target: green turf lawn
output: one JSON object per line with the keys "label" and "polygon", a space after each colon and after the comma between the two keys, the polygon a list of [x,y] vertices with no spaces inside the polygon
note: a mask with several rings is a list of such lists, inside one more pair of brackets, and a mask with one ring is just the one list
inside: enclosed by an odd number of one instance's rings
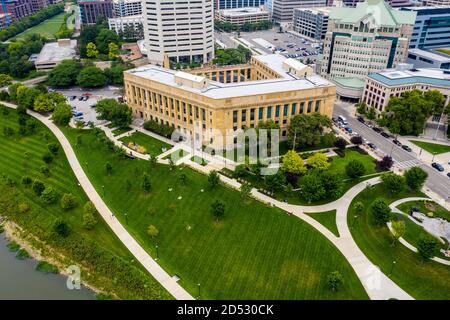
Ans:
{"label": "green turf lawn", "polygon": [[64,17],[66,13],[63,12],[59,14],[48,19],[37,25],[26,30],[13,38],[16,39],[21,39],[30,34],[40,34],[40,35],[53,40],[55,34],[58,32],[61,26],[64,22]]}
{"label": "green turf lawn", "polygon": [[174,161],[176,159],[178,160],[187,155],[189,153],[182,149],[179,149],[165,156],[163,159],[168,159],[172,157],[175,157]]}
{"label": "green turf lawn", "polygon": [[419,209],[419,211],[425,214],[429,212],[433,212],[434,217],[440,217],[445,219],[450,222],[450,212],[441,206],[433,202],[432,203],[435,208],[434,212],[425,206],[425,201],[409,201],[411,202],[406,202],[399,205],[397,208],[405,213],[408,213],[412,207],[415,207]]}
{"label": "green turf lawn", "polygon": [[[22,137],[18,133],[18,116],[15,110],[0,106],[0,172],[3,177],[0,186],[0,206],[3,214],[8,214],[11,203],[26,203],[31,208],[28,212],[11,216],[20,226],[42,240],[46,242],[54,222],[58,218],[64,219],[69,225],[72,230],[72,235],[67,239],[75,242],[84,239],[98,244],[113,255],[114,259],[122,259],[134,265],[129,267],[139,271],[144,269],[137,263],[133,262],[134,258],[111,231],[100,216],[96,217],[99,222],[93,230],[88,231],[82,225],[83,205],[89,200],[76,179],[61,148],[51,164],[48,164],[51,176],[47,177],[41,173],[40,168],[45,164],[41,157],[48,151],[47,144],[51,142],[59,143],[53,135],[46,127],[36,120],[36,126],[35,133]],[[51,205],[45,204],[32,190],[21,183],[22,176],[28,176],[32,179],[39,179],[47,186],[52,186],[61,195],[65,193],[71,193],[75,196],[78,206],[68,211],[62,211],[59,202]],[[171,298],[149,274],[141,272],[142,276],[148,278],[149,284],[158,292],[153,298]],[[105,288],[118,287],[102,274],[96,274],[95,284]],[[121,298],[152,298],[150,295],[138,297],[132,292],[117,292]],[[15,132],[13,136],[7,138],[3,133],[5,127],[13,128]],[[15,187],[11,187],[3,182],[8,179],[15,181]],[[69,259],[67,263],[77,264],[81,261]],[[64,250],[62,254],[69,254]],[[94,269],[89,271],[95,273]]]}
{"label": "green turf lawn", "polygon": [[440,154],[450,152],[450,146],[448,145],[436,144],[427,142],[412,140],[410,140],[410,141],[419,147],[433,154]]}
{"label": "green turf lawn", "polygon": [[[423,262],[418,254],[401,245],[392,246],[393,239],[386,225],[381,227],[376,225],[369,210],[370,204],[377,198],[383,199],[389,203],[399,199],[411,196],[423,196],[423,194],[404,191],[399,192],[393,196],[386,193],[384,186],[380,184],[362,192],[356,197],[353,200],[349,210],[348,221],[352,235],[359,247],[369,259],[383,271],[387,276],[392,268],[393,261],[396,261],[395,269],[390,277],[394,281],[416,299],[450,299],[450,267],[431,261]],[[358,201],[363,202],[366,209],[354,221],[356,213],[354,212],[353,204]]]}
{"label": "green turf lawn", "polygon": [[336,210],[330,210],[332,211],[322,212],[305,213],[305,214],[311,217],[320,223],[338,237],[340,236],[338,230],[336,223]]}
{"label": "green turf lawn", "polygon": [[[170,275],[179,275],[181,285],[196,297],[198,290],[197,284],[201,283],[201,299],[367,299],[367,295],[348,262],[330,242],[311,227],[294,216],[290,216],[278,209],[268,207],[254,200],[243,201],[240,193],[224,186],[219,186],[214,190],[208,190],[207,177],[184,166],[170,171],[170,166],[150,163],[140,159],[123,159],[109,151],[91,131],[65,128],[64,132],[70,141],[75,145],[77,135],[82,134],[82,143],[75,151],[82,164],[88,164],[87,173],[95,187],[100,190],[102,185],[106,185],[104,198],[107,204],[138,241],[155,257],[156,253],[155,245],[159,247],[159,263]],[[344,277],[344,287],[335,294],[326,287],[326,275],[338,269]],[[216,198],[226,203],[226,214],[220,222],[216,223],[210,212],[210,205]],[[151,178],[152,189],[148,195],[141,190],[142,173],[147,171]],[[157,227],[159,234],[154,240],[150,238],[146,231],[151,224]],[[106,160],[112,164],[113,174],[109,176],[103,173]],[[188,181],[182,186],[179,175],[184,172]],[[128,217],[128,225],[123,217],[125,212]]]}
{"label": "green turf lawn", "polygon": [[114,136],[117,136],[123,134],[132,130],[132,128],[130,127],[127,127],[123,128],[118,128],[113,130],[112,132]]}
{"label": "green turf lawn", "polygon": [[140,132],[136,132],[131,135],[132,136],[127,136],[120,139],[120,141],[121,141],[127,144],[127,143],[131,141],[138,144],[139,145],[144,147],[150,155],[155,156],[157,156],[163,152],[162,150],[163,148],[170,149],[172,146],[159,140]]}
{"label": "green turf lawn", "polygon": [[198,164],[203,165],[201,166],[206,166],[208,163],[208,161],[198,156],[193,156],[190,160],[197,163]]}

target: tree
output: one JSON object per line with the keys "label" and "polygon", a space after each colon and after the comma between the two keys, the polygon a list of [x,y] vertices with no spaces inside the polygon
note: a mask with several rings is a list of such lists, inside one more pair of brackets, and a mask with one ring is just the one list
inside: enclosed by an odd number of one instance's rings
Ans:
{"label": "tree", "polygon": [[381,170],[388,170],[392,167],[394,162],[391,156],[385,155],[381,160],[377,162],[378,166]]}
{"label": "tree", "polygon": [[102,29],[101,29],[97,36],[95,40],[95,43],[99,52],[103,54],[108,54],[109,44],[111,43],[118,44],[120,39],[118,35],[113,31],[106,28]]}
{"label": "tree", "polygon": [[437,255],[439,248],[439,243],[437,239],[430,235],[426,235],[428,236],[423,236],[418,240],[417,245],[417,249],[420,256],[425,260],[431,259],[432,258]]}
{"label": "tree", "polygon": [[405,185],[405,179],[401,176],[390,172],[388,173],[384,173],[381,175],[381,179],[385,188],[392,194],[402,191]]}
{"label": "tree", "polygon": [[68,224],[64,221],[60,219],[57,219],[54,223],[52,228],[55,233],[60,236],[64,238],[68,237],[70,235],[71,231],[71,230]]}
{"label": "tree", "polygon": [[247,199],[251,197],[251,195],[252,187],[250,183],[242,183],[240,187],[240,189],[241,195],[243,199]]}
{"label": "tree", "polygon": [[264,176],[264,181],[266,186],[272,193],[276,190],[280,190],[285,184],[285,176],[279,171],[274,174]]}
{"label": "tree", "polygon": [[101,69],[94,66],[87,66],[81,70],[77,77],[77,83],[82,87],[101,87],[105,85],[106,79],[105,75]]}
{"label": "tree", "polygon": [[309,202],[316,201],[325,198],[326,194],[326,191],[322,182],[319,176],[315,172],[311,172],[301,178],[299,182],[300,194],[303,198]]}
{"label": "tree", "polygon": [[70,121],[70,119],[73,117],[71,108],[67,103],[63,102],[64,103],[58,103],[55,107],[54,111],[51,118],[55,124],[65,126],[67,126]]}
{"label": "tree", "polygon": [[154,238],[158,236],[159,232],[159,230],[153,225],[149,225],[149,226],[147,230],[147,234],[152,238]]}
{"label": "tree", "polygon": [[21,86],[17,88],[17,101],[18,107],[20,107],[28,109],[33,109],[34,105],[34,102],[37,97],[42,94],[38,89],[25,87],[26,86]]}
{"label": "tree", "polygon": [[105,170],[107,174],[107,175],[111,175],[112,171],[112,166],[110,162],[106,162],[105,165]]}
{"label": "tree", "polygon": [[356,178],[360,177],[364,174],[366,170],[364,165],[361,161],[354,159],[356,160],[351,160],[346,166],[345,168],[347,176],[348,176],[351,178]]}
{"label": "tree", "polygon": [[99,50],[98,52],[96,45],[94,44],[96,43],[90,42],[86,45],[86,55],[90,58],[97,58],[99,54]]}
{"label": "tree", "polygon": [[327,284],[331,291],[332,290],[334,292],[338,290],[338,288],[342,285],[343,281],[342,275],[337,271],[334,271],[327,275]]}
{"label": "tree", "polygon": [[51,70],[48,75],[48,85],[56,87],[62,87],[71,86],[76,84],[77,77],[81,70],[83,66],[78,61],[74,60],[64,60]]}
{"label": "tree", "polygon": [[363,202],[359,201],[357,202],[353,205],[353,207],[354,211],[359,215],[363,212],[364,208],[364,206]]}
{"label": "tree", "polygon": [[113,59],[117,57],[119,53],[119,49],[118,45],[112,42],[108,44],[108,57],[111,59]]}
{"label": "tree", "polygon": [[372,214],[375,221],[378,225],[382,225],[387,222],[389,221],[391,211],[388,205],[384,200],[380,199],[376,199],[371,205],[370,209]]}
{"label": "tree", "polygon": [[61,199],[60,204],[62,209],[65,210],[69,210],[75,207],[76,205],[76,199],[74,195],[70,193],[64,193]]}
{"label": "tree", "polygon": [[337,173],[328,171],[322,171],[319,175],[320,180],[325,191],[325,195],[322,199],[326,198],[335,199],[339,197],[342,193],[343,185],[342,177]]}
{"label": "tree", "polygon": [[97,223],[97,221],[95,217],[98,213],[97,210],[94,205],[91,201],[87,201],[83,208],[83,227],[89,230],[93,229]]}
{"label": "tree", "polygon": [[44,183],[39,180],[35,179],[37,180],[34,180],[32,185],[32,189],[37,196],[40,196],[45,189],[45,187]]}
{"label": "tree", "polygon": [[392,244],[393,245],[405,234],[406,230],[406,225],[404,221],[403,220],[399,220],[397,221],[392,221],[391,227],[394,240]]}
{"label": "tree", "polygon": [[304,164],[304,160],[302,159],[298,153],[293,150],[290,150],[283,156],[282,161],[281,170],[284,172],[289,173],[293,173],[299,175],[305,173],[307,169],[306,168]]}
{"label": "tree", "polygon": [[10,96],[10,100],[12,101],[16,101],[17,103],[17,91],[19,87],[24,87],[24,85],[22,83],[18,82],[19,83],[15,83],[8,86],[8,91]]}
{"label": "tree", "polygon": [[217,223],[224,215],[225,213],[225,205],[222,201],[218,200],[215,200],[211,205],[210,211],[215,218]]}
{"label": "tree", "polygon": [[143,176],[142,185],[141,185],[143,190],[148,193],[151,189],[151,183],[150,178],[148,174],[144,173]]}
{"label": "tree", "polygon": [[117,65],[111,67],[104,70],[104,73],[109,84],[118,85],[123,85],[123,72],[129,68],[123,65]]}
{"label": "tree", "polygon": [[314,113],[312,114],[300,114],[293,117],[288,128],[287,137],[289,144],[295,149],[305,146],[314,146],[321,142],[321,137],[325,128],[331,128],[332,124],[331,120],[326,116],[319,113]]}
{"label": "tree", "polygon": [[46,152],[42,157],[43,161],[48,164],[52,162],[53,161],[53,157],[51,153],[50,152]]}
{"label": "tree", "polygon": [[424,184],[428,176],[427,172],[426,172],[422,169],[419,167],[413,167],[407,170],[406,169],[404,176],[406,184],[411,190],[420,190]]}
{"label": "tree", "polygon": [[6,74],[0,74],[0,87],[2,87],[9,86],[12,82],[13,78],[10,76]]}
{"label": "tree", "polygon": [[103,99],[97,102],[96,110],[98,114],[98,119],[107,120],[111,121],[113,126],[115,126],[123,128],[127,127],[131,124],[132,118],[132,111],[125,103],[120,103],[114,99]]}
{"label": "tree", "polygon": [[36,98],[34,102],[34,111],[38,112],[43,113],[49,112],[54,110],[57,104],[66,102],[66,98],[61,94],[56,92],[51,92],[49,93],[42,93],[38,96]]}
{"label": "tree", "polygon": [[214,189],[219,183],[220,182],[220,178],[217,172],[218,171],[212,170],[208,175],[208,182],[210,189]]}
{"label": "tree", "polygon": [[46,204],[52,204],[56,202],[58,195],[56,191],[53,187],[47,186],[41,194],[40,197]]}
{"label": "tree", "polygon": [[361,103],[357,103],[356,106],[357,113],[358,113],[362,115],[366,114],[367,110],[367,104],[363,102],[359,102]]}
{"label": "tree", "polygon": [[369,120],[374,120],[376,117],[376,111],[374,107],[369,107],[367,112],[366,115]]}
{"label": "tree", "polygon": [[328,158],[324,153],[318,152],[308,157],[307,162],[307,164],[310,168],[319,170],[320,171],[326,170],[330,167],[331,163],[328,162]]}
{"label": "tree", "polygon": [[346,148],[347,144],[348,144],[346,140],[342,138],[338,138],[340,139],[337,139],[334,145],[338,148],[342,150]]}
{"label": "tree", "polygon": [[363,140],[361,136],[353,136],[350,140],[352,144],[357,145],[361,145],[363,142]]}

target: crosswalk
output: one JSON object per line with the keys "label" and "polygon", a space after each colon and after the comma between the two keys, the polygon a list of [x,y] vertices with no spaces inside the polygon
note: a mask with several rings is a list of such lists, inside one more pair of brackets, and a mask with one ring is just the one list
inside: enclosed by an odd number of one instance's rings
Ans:
{"label": "crosswalk", "polygon": [[403,161],[401,162],[397,162],[397,164],[400,168],[404,168],[404,169],[416,166],[420,166],[421,164],[421,162],[420,161],[416,159],[412,159],[412,160]]}

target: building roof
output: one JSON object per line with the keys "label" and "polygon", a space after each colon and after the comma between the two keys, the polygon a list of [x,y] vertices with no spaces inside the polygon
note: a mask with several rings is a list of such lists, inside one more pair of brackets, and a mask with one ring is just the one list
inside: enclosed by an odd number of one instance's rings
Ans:
{"label": "building roof", "polygon": [[411,53],[421,57],[427,58],[431,60],[444,63],[446,62],[450,62],[450,56],[442,53],[442,54],[431,51],[419,49],[410,49],[409,48],[408,53]]}
{"label": "building roof", "polygon": [[331,11],[334,8],[330,7],[315,7],[313,8],[294,8],[294,11],[306,11],[310,12],[314,14],[318,14],[321,13],[325,15],[329,15]]}
{"label": "building roof", "polygon": [[330,13],[329,18],[340,22],[353,24],[366,19],[378,27],[382,26],[393,27],[404,24],[414,25],[416,16],[416,12],[408,11],[401,11],[391,8],[387,3],[382,0],[367,0],[364,2],[360,3],[359,2],[355,8],[345,7],[333,7]]}
{"label": "building roof", "polygon": [[115,22],[126,22],[124,23],[131,21],[138,21],[143,22],[144,19],[142,14],[137,14],[139,15],[124,16],[122,17],[108,18],[108,21]]}
{"label": "building roof", "polygon": [[355,88],[353,89],[363,88],[365,84],[365,81],[359,78],[353,77],[337,77],[332,79],[332,81],[336,83],[336,84],[344,87]]}
{"label": "building roof", "polygon": [[256,14],[269,14],[269,12],[260,7],[243,7],[243,8],[223,9],[218,11],[223,15],[226,16],[234,16],[234,17],[251,15]]}
{"label": "building roof", "polygon": [[293,79],[297,78],[296,76],[286,71],[286,70],[282,64],[286,64],[298,70],[306,68],[307,66],[299,61],[291,58],[287,58],[282,55],[278,54],[269,54],[265,55],[256,55],[252,57],[266,65],[271,69],[279,74],[282,78]]}
{"label": "building roof", "polygon": [[[76,49],[77,41],[75,40],[61,39],[57,42],[46,43],[39,54],[39,55],[35,61],[35,64],[59,62],[66,59],[72,59],[76,54]],[[65,41],[68,43],[66,45],[62,45],[63,41]]]}
{"label": "building roof", "polygon": [[[287,72],[282,67],[282,62],[287,59],[279,55],[274,54],[265,56],[255,56],[261,61],[272,62],[271,67],[282,76],[282,78],[274,79],[251,81],[247,81],[235,83],[224,83],[209,80],[206,87],[202,88],[194,88],[191,86],[177,83],[176,78],[177,71],[168,69],[153,65],[147,65],[125,71],[125,73],[133,74],[140,77],[161,83],[161,84],[175,87],[199,94],[212,99],[221,99],[281,92],[311,89],[319,87],[334,86],[331,82],[321,77],[316,75],[304,77],[298,77]],[[273,56],[279,56],[285,59],[282,59]]]}
{"label": "building roof", "polygon": [[450,89],[450,72],[445,70],[439,69],[429,68],[431,69],[416,69],[406,70],[388,69],[375,73],[369,75],[368,77],[383,83],[389,86],[394,86],[412,84],[418,84],[416,83],[435,85],[448,86]]}

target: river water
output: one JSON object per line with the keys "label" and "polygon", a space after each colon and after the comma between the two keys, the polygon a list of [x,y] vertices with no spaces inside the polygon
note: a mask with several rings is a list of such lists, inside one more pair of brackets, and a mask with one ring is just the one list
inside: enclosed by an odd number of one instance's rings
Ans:
{"label": "river water", "polygon": [[35,299],[46,300],[91,300],[96,298],[93,292],[83,287],[81,290],[71,290],[67,289],[66,282],[67,278],[61,275],[45,274],[34,269],[38,261],[32,259],[20,260],[15,257],[15,253],[10,252],[7,247],[8,242],[0,234],[0,300],[11,299],[16,299],[31,300]]}

